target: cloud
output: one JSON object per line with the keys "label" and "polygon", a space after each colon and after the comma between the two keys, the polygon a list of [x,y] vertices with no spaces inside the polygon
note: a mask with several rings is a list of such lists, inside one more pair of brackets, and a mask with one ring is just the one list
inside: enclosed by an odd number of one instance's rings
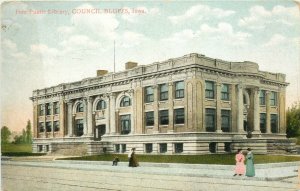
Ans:
{"label": "cloud", "polygon": [[227,17],[232,15],[235,14],[235,11],[230,10],[226,10],[218,8],[213,8],[209,6],[205,5],[198,4],[189,8],[184,14],[175,16],[170,16],[169,19],[173,24],[177,24],[182,23],[187,20],[190,19],[194,19],[201,20],[205,18],[209,18],[211,17],[220,19],[221,18]]}
{"label": "cloud", "polygon": [[[115,39],[116,34],[115,30],[117,29],[119,25],[119,21],[116,19],[115,14],[73,14],[71,20],[72,25],[78,29],[80,29],[81,32],[85,31],[86,32],[87,31],[96,35],[110,40]],[[94,7],[89,4],[84,4],[80,6],[75,9],[93,9]]]}
{"label": "cloud", "polygon": [[149,39],[142,34],[137,33],[135,32],[129,31],[125,31],[125,32],[118,36],[117,41],[118,45],[119,43],[121,47],[128,48],[137,46],[146,41],[149,40]]}
{"label": "cloud", "polygon": [[[142,10],[146,13],[142,14],[136,13],[124,14],[121,17],[122,19],[131,23],[136,23],[140,21],[146,17],[146,16],[150,16],[152,17],[160,14],[160,12],[159,8],[154,7],[156,8],[139,7],[134,8],[137,10]],[[125,7],[122,9],[128,10],[132,10],[132,8],[126,7]]]}
{"label": "cloud", "polygon": [[196,37],[196,35],[194,31],[190,29],[185,29],[185,30],[178,32],[173,33],[170,37],[164,39],[161,41],[164,41],[168,43],[182,43],[190,40]]}
{"label": "cloud", "polygon": [[274,34],[270,39],[270,40],[262,45],[264,47],[273,47],[277,46],[286,45],[289,43],[294,43],[292,42],[296,40],[294,39],[290,39],[280,34]]}
{"label": "cloud", "polygon": [[290,26],[297,22],[300,19],[299,14],[297,7],[287,7],[279,5],[278,5],[276,6],[275,6],[270,10],[265,9],[263,6],[254,6],[250,8],[249,12],[249,16],[244,17],[239,20],[238,25],[242,27],[246,27],[250,29],[262,29],[266,27],[266,25],[273,23],[278,23]]}

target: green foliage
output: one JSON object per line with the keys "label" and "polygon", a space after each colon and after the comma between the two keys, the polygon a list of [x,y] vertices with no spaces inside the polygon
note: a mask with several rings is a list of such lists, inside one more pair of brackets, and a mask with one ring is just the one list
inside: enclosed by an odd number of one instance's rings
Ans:
{"label": "green foliage", "polygon": [[1,151],[2,153],[11,152],[27,152],[31,153],[32,151],[32,145],[30,144],[4,144],[6,145],[1,145]]}
{"label": "green foliage", "polygon": [[9,143],[10,135],[11,137],[11,132],[7,126],[3,126],[1,129],[1,144],[5,144]]}
{"label": "green foliage", "polygon": [[295,104],[290,108],[288,109],[287,114],[287,128],[286,132],[288,137],[296,137],[300,135],[300,102]]}
{"label": "green foliage", "polygon": [[[203,155],[136,155],[139,162],[165,163],[175,163],[196,164],[214,164],[231,165],[235,164],[234,154],[207,154]],[[293,156],[273,155],[255,155],[255,164],[268,163],[285,162],[300,161],[300,157]],[[116,157],[120,158],[120,162],[127,162],[128,160],[127,155],[117,154],[103,154],[105,155],[87,156],[81,157],[65,158],[62,160],[78,160],[101,161],[112,161]]]}
{"label": "green foliage", "polygon": [[17,157],[22,156],[41,156],[47,154],[45,153],[32,153],[32,145],[30,144],[4,144],[6,145],[1,145],[1,151],[3,156],[13,156]]}
{"label": "green foliage", "polygon": [[22,129],[22,135],[18,136],[17,134],[14,138],[14,139],[13,143],[18,144],[31,144],[32,142],[32,138],[31,123],[29,119],[27,122],[26,130],[24,129]]}

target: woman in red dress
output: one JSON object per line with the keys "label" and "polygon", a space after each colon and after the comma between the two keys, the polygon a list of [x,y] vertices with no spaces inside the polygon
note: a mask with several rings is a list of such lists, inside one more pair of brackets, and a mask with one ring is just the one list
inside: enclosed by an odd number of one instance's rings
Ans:
{"label": "woman in red dress", "polygon": [[235,172],[234,176],[236,176],[238,174],[240,176],[244,174],[245,174],[245,167],[244,163],[245,159],[244,155],[242,154],[242,150],[240,149],[238,149],[237,154],[235,156],[236,164],[235,168]]}

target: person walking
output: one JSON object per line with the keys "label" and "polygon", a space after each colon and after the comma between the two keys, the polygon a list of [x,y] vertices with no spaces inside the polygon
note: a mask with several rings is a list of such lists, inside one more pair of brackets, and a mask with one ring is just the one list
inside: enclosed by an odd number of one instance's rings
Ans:
{"label": "person walking", "polygon": [[139,165],[139,164],[136,158],[135,153],[135,148],[132,148],[131,153],[129,160],[129,167],[138,167]]}
{"label": "person walking", "polygon": [[254,161],[254,157],[252,152],[250,148],[247,149],[248,152],[246,156],[246,176],[249,177],[254,177],[255,175]]}
{"label": "person walking", "polygon": [[244,155],[242,154],[242,150],[240,149],[238,149],[237,154],[235,156],[236,165],[235,168],[235,174],[232,176],[236,176],[238,174],[240,176],[244,174],[245,174],[245,167],[244,163],[245,159]]}

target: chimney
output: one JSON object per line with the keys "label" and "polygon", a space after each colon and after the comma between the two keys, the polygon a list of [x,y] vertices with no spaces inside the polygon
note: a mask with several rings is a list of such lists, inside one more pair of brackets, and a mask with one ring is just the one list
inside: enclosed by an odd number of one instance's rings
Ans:
{"label": "chimney", "polygon": [[97,76],[102,76],[108,73],[108,71],[106,70],[97,70]]}
{"label": "chimney", "polygon": [[137,67],[138,63],[129,61],[130,62],[125,63],[125,68],[126,70],[131,69]]}

